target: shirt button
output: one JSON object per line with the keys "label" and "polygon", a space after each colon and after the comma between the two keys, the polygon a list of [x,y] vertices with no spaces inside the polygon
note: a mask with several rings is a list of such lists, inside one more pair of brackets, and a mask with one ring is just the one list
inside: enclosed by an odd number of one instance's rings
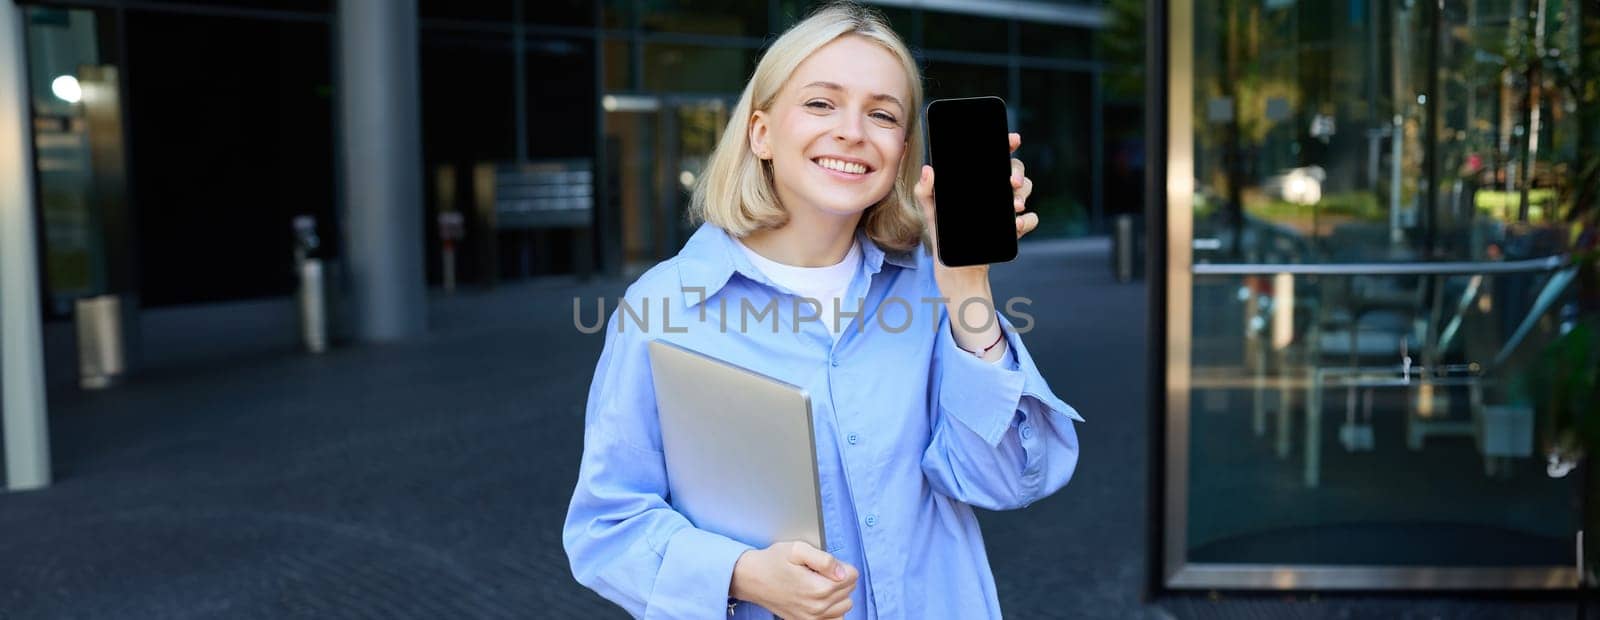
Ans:
{"label": "shirt button", "polygon": [[855,445],[858,443],[859,437],[857,433],[852,433],[847,434],[847,442],[851,445]]}
{"label": "shirt button", "polygon": [[839,365],[837,358],[830,358],[830,362],[831,366],[836,367]]}
{"label": "shirt button", "polygon": [[1031,426],[1025,424],[1020,427],[1020,434],[1023,439],[1031,439],[1033,436],[1033,430]]}
{"label": "shirt button", "polygon": [[873,527],[879,522],[875,514],[870,514],[865,517],[865,522],[868,527]]}

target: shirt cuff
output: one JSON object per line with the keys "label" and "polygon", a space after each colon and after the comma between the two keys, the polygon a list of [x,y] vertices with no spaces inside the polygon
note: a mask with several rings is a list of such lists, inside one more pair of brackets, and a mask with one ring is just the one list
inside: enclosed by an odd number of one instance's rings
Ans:
{"label": "shirt cuff", "polygon": [[688,618],[714,618],[726,616],[732,573],[738,558],[753,547],[712,532],[691,527],[685,527],[674,533],[668,541],[646,613],[645,619]]}
{"label": "shirt cuff", "polygon": [[[1059,413],[1076,422],[1085,422],[1084,418],[1072,407],[1056,396],[1050,388],[1035,364],[1021,338],[1004,314],[999,319],[1011,349],[1016,357],[1016,368],[1024,377],[1022,391],[1024,399],[1032,398],[1045,410]],[[1026,413],[1030,413],[1027,408],[1021,408]]]}
{"label": "shirt cuff", "polygon": [[1000,366],[1009,370],[1019,370],[1014,350],[1008,342],[1004,348],[1004,353],[1001,357],[989,362],[993,365]]}
{"label": "shirt cuff", "polygon": [[1012,422],[1022,396],[1025,378],[1012,359],[1019,356],[1014,336],[1002,322],[1001,328],[1007,340],[1007,352],[1001,359],[1007,363],[989,363],[958,346],[954,339],[947,314],[939,328],[940,387],[938,405],[944,414],[951,416],[992,446],[997,446]]}

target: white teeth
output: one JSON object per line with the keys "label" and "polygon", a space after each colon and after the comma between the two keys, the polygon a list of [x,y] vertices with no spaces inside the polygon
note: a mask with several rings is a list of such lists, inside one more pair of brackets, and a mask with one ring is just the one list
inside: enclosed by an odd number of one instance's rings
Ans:
{"label": "white teeth", "polygon": [[815,161],[821,166],[833,170],[855,174],[864,174],[866,171],[866,167],[860,164],[845,162],[829,158],[820,158]]}

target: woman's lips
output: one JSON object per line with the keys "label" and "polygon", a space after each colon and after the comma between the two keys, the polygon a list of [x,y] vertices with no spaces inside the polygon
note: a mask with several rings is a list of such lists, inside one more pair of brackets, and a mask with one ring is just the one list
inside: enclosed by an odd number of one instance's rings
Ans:
{"label": "woman's lips", "polygon": [[829,160],[836,162],[850,164],[856,162],[848,162],[834,158],[821,157],[811,160],[814,166],[836,178],[849,181],[856,181],[864,179],[870,176],[875,171],[869,167],[861,164],[855,164],[863,168],[865,172],[849,172],[828,167],[822,164],[822,160]]}

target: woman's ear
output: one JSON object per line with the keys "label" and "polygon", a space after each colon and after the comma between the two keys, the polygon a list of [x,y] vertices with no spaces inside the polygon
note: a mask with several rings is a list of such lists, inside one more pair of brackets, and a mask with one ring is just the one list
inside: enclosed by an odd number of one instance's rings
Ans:
{"label": "woman's ear", "polygon": [[770,160],[772,156],[770,147],[767,142],[768,130],[768,118],[766,113],[760,110],[753,112],[749,126],[749,141],[752,153],[762,160]]}

